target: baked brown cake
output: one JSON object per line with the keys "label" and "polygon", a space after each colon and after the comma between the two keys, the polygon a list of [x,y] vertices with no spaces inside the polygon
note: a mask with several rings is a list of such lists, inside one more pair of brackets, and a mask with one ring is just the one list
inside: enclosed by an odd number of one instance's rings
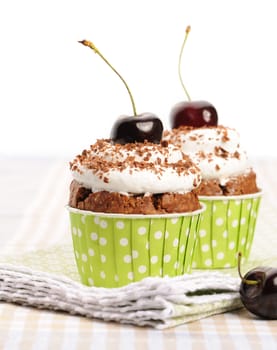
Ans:
{"label": "baked brown cake", "polygon": [[252,169],[250,172],[230,178],[224,185],[221,185],[218,179],[208,180],[202,180],[200,186],[196,189],[196,193],[199,195],[209,196],[220,195],[228,196],[248,194],[257,193],[259,189],[256,182],[256,174]]}
{"label": "baked brown cake", "polygon": [[93,192],[86,188],[79,185],[77,181],[73,180],[70,187],[70,196],[69,205],[72,207],[83,210],[88,210],[96,212],[114,213],[133,214],[158,214],[188,212],[196,210],[200,208],[198,198],[195,191],[192,191],[184,194],[172,193],[141,195],[135,195],[129,196],[114,192],[103,191]]}

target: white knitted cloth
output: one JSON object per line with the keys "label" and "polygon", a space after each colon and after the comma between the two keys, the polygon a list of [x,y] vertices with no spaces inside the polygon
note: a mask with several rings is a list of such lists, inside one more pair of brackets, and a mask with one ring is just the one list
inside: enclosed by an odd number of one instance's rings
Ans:
{"label": "white knitted cloth", "polygon": [[195,272],[189,275],[169,278],[150,277],[123,287],[110,289],[85,286],[66,277],[33,270],[25,267],[16,266],[9,264],[0,264],[0,300],[45,309],[62,311],[77,315],[109,321],[113,321],[141,326],[149,326],[161,329],[170,327],[241,307],[238,291],[240,280],[220,272]]}

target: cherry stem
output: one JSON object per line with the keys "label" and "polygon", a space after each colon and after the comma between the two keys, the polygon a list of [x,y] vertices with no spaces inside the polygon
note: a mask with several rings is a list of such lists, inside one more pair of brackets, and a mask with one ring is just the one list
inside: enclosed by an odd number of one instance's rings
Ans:
{"label": "cherry stem", "polygon": [[239,276],[243,282],[249,285],[254,285],[259,284],[260,281],[254,280],[249,280],[244,278],[241,273],[241,264],[242,254],[240,251],[238,254],[238,272]]}
{"label": "cherry stem", "polygon": [[179,56],[178,69],[178,73],[181,84],[189,101],[191,101],[191,99],[189,94],[184,84],[181,73],[181,64],[183,52],[188,36],[191,28],[190,26],[187,26],[184,40],[183,41],[181,49]]}
{"label": "cherry stem", "polygon": [[93,43],[87,40],[78,41],[78,42],[92,49],[95,53],[99,55],[104,62],[114,71],[121,80],[125,86],[128,92],[130,99],[131,99],[132,107],[134,115],[135,116],[137,115],[135,103],[131,92],[129,88],[129,87],[124,79],[119,73],[109,62],[102,54]]}

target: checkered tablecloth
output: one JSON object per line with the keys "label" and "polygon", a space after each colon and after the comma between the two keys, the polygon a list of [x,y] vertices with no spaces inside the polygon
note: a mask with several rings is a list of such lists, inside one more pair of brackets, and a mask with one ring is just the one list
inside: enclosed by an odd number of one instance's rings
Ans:
{"label": "checkered tablecloth", "polygon": [[[212,316],[161,331],[150,328],[142,328],[68,315],[66,313],[41,310],[2,302],[0,306],[0,349],[96,349],[178,349],[277,349],[277,321],[260,320],[243,309]],[[26,256],[39,249],[56,251],[52,247],[72,243],[69,233],[68,214],[64,207],[67,201],[70,176],[66,160],[32,159],[17,159],[1,158],[0,187],[1,196],[0,205],[0,216],[1,220],[0,235],[1,242],[0,257],[8,256],[14,259],[24,254]],[[254,243],[251,255],[254,259],[248,263],[275,261],[277,266],[276,256],[277,248],[277,205],[275,199],[277,195],[277,159],[254,159],[253,164],[258,174],[260,184],[264,192]],[[75,273],[69,265],[67,275]]]}

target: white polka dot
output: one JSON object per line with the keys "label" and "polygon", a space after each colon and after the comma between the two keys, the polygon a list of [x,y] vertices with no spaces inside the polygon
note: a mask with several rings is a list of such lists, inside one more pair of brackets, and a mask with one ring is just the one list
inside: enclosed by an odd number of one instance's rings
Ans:
{"label": "white polka dot", "polygon": [[229,249],[232,250],[235,248],[235,242],[233,241],[232,240],[229,244]]}
{"label": "white polka dot", "polygon": [[91,248],[89,248],[88,251],[89,256],[94,256],[95,254],[94,250]]}
{"label": "white polka dot", "polygon": [[145,249],[148,250],[149,250],[150,247],[149,242],[146,242]]}
{"label": "white polka dot", "polygon": [[169,232],[167,230],[165,233],[165,239],[168,239],[169,235]]}
{"label": "white polka dot", "polygon": [[72,233],[73,235],[77,235],[77,231],[76,227],[72,227]]}
{"label": "white polka dot", "polygon": [[232,214],[232,213],[231,209],[228,209],[227,214],[229,218]]}
{"label": "white polka dot", "polygon": [[177,260],[174,264],[174,268],[177,269],[178,269],[180,264],[179,263]]}
{"label": "white polka dot", "polygon": [[163,260],[165,263],[169,263],[171,259],[171,256],[168,254],[164,256]]}
{"label": "white polka dot", "polygon": [[101,262],[104,263],[106,262],[106,256],[102,254],[100,257],[101,258]]}
{"label": "white polka dot", "polygon": [[234,228],[238,226],[238,220],[236,219],[232,221],[232,227]]}
{"label": "white polka dot", "polygon": [[79,258],[79,252],[75,250],[75,256],[78,260]]}
{"label": "white polka dot", "polygon": [[133,280],[134,278],[133,272],[129,272],[127,275],[127,276],[129,280]]}
{"label": "white polka dot", "polygon": [[146,227],[142,226],[138,228],[138,233],[139,235],[143,235],[146,234],[146,230],[147,232]]}
{"label": "white polka dot", "polygon": [[219,252],[218,254],[217,252],[217,259],[220,260],[224,259],[224,253],[223,252]]}
{"label": "white polka dot", "polygon": [[184,253],[185,249],[185,245],[181,245],[180,250],[181,253]]}
{"label": "white polka dot", "polygon": [[117,221],[116,223],[116,227],[119,229],[124,229],[125,225],[123,221]]}
{"label": "white polka dot", "polygon": [[94,282],[92,278],[88,278],[88,284],[91,286],[95,285],[94,284]]}
{"label": "white polka dot", "polygon": [[117,283],[119,280],[119,279],[118,275],[116,275],[115,274],[114,279]]}
{"label": "white polka dot", "polygon": [[173,247],[177,247],[179,243],[178,237],[177,239],[176,237],[173,241]]}
{"label": "white polka dot", "polygon": [[227,205],[228,204],[228,200],[224,200],[221,202],[225,205]]}
{"label": "white polka dot", "polygon": [[101,219],[97,216],[94,217],[94,222],[95,224],[99,224],[100,220]]}
{"label": "white polka dot", "polygon": [[244,236],[241,240],[241,245],[244,245],[246,241],[246,238]]}
{"label": "white polka dot", "polygon": [[91,240],[96,241],[98,238],[98,234],[94,232],[93,232],[90,234]]}
{"label": "white polka dot", "polygon": [[138,258],[139,254],[138,251],[134,250],[132,252],[132,258],[134,259]]}
{"label": "white polka dot", "polygon": [[87,262],[88,259],[86,254],[82,254],[82,260],[83,262]]}
{"label": "white polka dot", "polygon": [[208,267],[212,265],[212,260],[210,259],[206,259],[204,263],[206,267],[207,266]]}
{"label": "white polka dot", "polygon": [[171,221],[172,224],[176,224],[178,222],[178,218],[172,218]]}
{"label": "white polka dot", "polygon": [[104,271],[101,271],[100,273],[100,277],[103,279],[107,278],[106,277],[106,275]]}
{"label": "white polka dot", "polygon": [[201,237],[205,237],[207,233],[205,229],[201,229],[199,232],[199,236]]}
{"label": "white polka dot", "polygon": [[101,246],[105,246],[107,243],[107,239],[103,237],[100,237],[99,242],[99,243]]}
{"label": "white polka dot", "polygon": [[81,237],[82,237],[82,233],[81,229],[78,228],[78,236]]}
{"label": "white polka dot", "polygon": [[126,238],[121,238],[120,241],[120,245],[123,246],[127,246],[128,244],[128,239]]}
{"label": "white polka dot", "polygon": [[232,264],[228,263],[223,266],[226,268],[230,268],[232,266],[230,265]]}
{"label": "white polka dot", "polygon": [[90,264],[89,268],[91,272],[93,272],[93,268]]}
{"label": "white polka dot", "polygon": [[161,231],[156,231],[154,234],[155,239],[161,239],[163,234],[162,233]]}
{"label": "white polka dot", "polygon": [[223,218],[220,217],[216,219],[216,224],[217,226],[221,226],[224,222]]}
{"label": "white polka dot", "polygon": [[196,268],[197,266],[197,264],[194,260],[192,263],[192,268]]}
{"label": "white polka dot", "polygon": [[223,238],[227,238],[228,236],[228,232],[225,230],[222,234]]}
{"label": "white polka dot", "polygon": [[251,202],[247,204],[247,209],[249,212],[252,206]]}
{"label": "white polka dot", "polygon": [[235,205],[240,205],[241,203],[241,201],[239,200],[235,200]]}
{"label": "white polka dot", "polygon": [[244,225],[246,222],[246,218],[244,217],[242,217],[240,221],[241,225]]}
{"label": "white polka dot", "polygon": [[206,252],[209,251],[210,248],[208,244],[205,244],[201,246],[201,248],[202,252]]}
{"label": "white polka dot", "polygon": [[130,255],[125,255],[123,259],[125,263],[130,263],[132,259]]}
{"label": "white polka dot", "polygon": [[212,240],[212,247],[216,247],[217,245],[217,241],[216,240]]}
{"label": "white polka dot", "polygon": [[187,228],[185,233],[186,237],[189,235],[190,231],[190,230],[191,229]]}
{"label": "white polka dot", "polygon": [[81,218],[82,223],[85,224],[86,222],[85,223],[86,217],[86,215],[83,215]]}
{"label": "white polka dot", "polygon": [[158,261],[158,256],[152,256],[150,260],[151,262],[151,264],[156,264]]}
{"label": "white polka dot", "polygon": [[101,220],[100,223],[101,228],[105,229],[106,227],[107,229],[108,224],[106,220]]}
{"label": "white polka dot", "polygon": [[147,269],[145,265],[140,265],[138,269],[139,273],[141,273],[141,274],[146,272]]}
{"label": "white polka dot", "polygon": [[215,204],[213,206],[213,212],[216,212],[217,208]]}

